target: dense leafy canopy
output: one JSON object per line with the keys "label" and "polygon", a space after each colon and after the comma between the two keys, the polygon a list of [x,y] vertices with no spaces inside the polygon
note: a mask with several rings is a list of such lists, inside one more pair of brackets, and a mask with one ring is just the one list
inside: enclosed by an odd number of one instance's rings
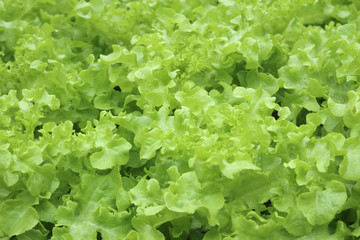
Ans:
{"label": "dense leafy canopy", "polygon": [[360,32],[360,2],[356,0],[238,0],[140,0],[0,0],[0,239],[69,240],[118,239],[133,240],[190,239],[218,240],[357,239],[360,235]]}

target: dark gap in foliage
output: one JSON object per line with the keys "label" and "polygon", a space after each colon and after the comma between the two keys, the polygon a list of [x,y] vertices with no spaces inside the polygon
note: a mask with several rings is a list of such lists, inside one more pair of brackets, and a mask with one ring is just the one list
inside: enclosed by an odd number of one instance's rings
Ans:
{"label": "dark gap in foliage", "polygon": [[122,91],[120,87],[119,86],[115,86],[113,89],[116,91],[121,92]]}
{"label": "dark gap in foliage", "polygon": [[130,169],[130,167],[121,167],[120,171],[120,175],[124,177],[128,177],[131,175],[128,173],[128,169]]}
{"label": "dark gap in foliage", "polygon": [[325,29],[327,25],[328,26],[332,21],[334,24],[335,25],[340,24],[344,24],[344,23],[337,19],[332,17],[330,17],[326,19],[321,23],[314,23],[302,24],[306,27],[315,26]]}
{"label": "dark gap in foliage", "polygon": [[141,112],[139,113],[143,114],[143,111],[140,107],[136,105],[136,101],[132,101],[128,103],[124,108],[125,112],[128,114],[136,111]]}
{"label": "dark gap in foliage", "polygon": [[320,137],[324,136],[325,132],[324,126],[325,125],[321,124],[320,125],[319,124],[314,132],[313,136],[316,138],[322,138]]}
{"label": "dark gap in foliage", "polygon": [[335,156],[335,161],[336,171],[338,174],[339,168],[339,167],[345,156],[343,155],[338,155],[340,156]]}
{"label": "dark gap in foliage", "polygon": [[101,233],[97,231],[97,234],[96,239],[98,240],[102,240],[103,239]]}
{"label": "dark gap in foliage", "polygon": [[336,231],[337,224],[337,220],[335,219],[334,219],[329,223],[328,228],[329,234],[334,234]]}
{"label": "dark gap in foliage", "polygon": [[132,203],[133,204],[129,204],[131,205],[127,208],[127,212],[133,215],[134,217],[136,215],[137,207],[137,206]]}
{"label": "dark gap in foliage", "polygon": [[98,175],[103,175],[103,176],[107,175],[111,173],[112,169],[108,169],[104,170],[97,169],[96,172]]}
{"label": "dark gap in foliage", "polygon": [[[15,60],[15,51],[7,48],[7,47],[1,45],[1,42],[0,44],[0,51],[4,53],[4,55],[0,55],[0,57],[1,61],[5,63],[10,62],[14,62]],[[9,69],[10,69],[9,65],[8,68]]]}
{"label": "dark gap in foliage", "polygon": [[200,229],[202,228],[198,228],[196,229],[190,229],[188,238],[187,239],[189,240],[202,239],[204,235],[208,232],[208,230]]}
{"label": "dark gap in foliage", "polygon": [[142,177],[146,176],[145,178],[148,180],[150,180],[150,176],[144,171],[146,170],[144,166],[145,164],[145,163],[138,167],[126,166],[121,168],[120,173],[121,176],[132,177]]}
{"label": "dark gap in foliage", "polygon": [[41,223],[44,227],[45,229],[49,231],[48,235],[46,236],[50,239],[52,237],[53,233],[53,229],[55,226],[55,224],[51,222],[47,222],[43,221]]}
{"label": "dark gap in foliage", "polygon": [[242,62],[238,62],[233,65],[232,69],[228,72],[229,74],[232,78],[233,79],[232,84],[239,86],[246,87],[246,73],[250,70],[246,70],[245,67],[245,63],[243,60]]}
{"label": "dark gap in foliage", "polygon": [[351,129],[350,129],[345,126],[344,127],[344,134],[343,134],[345,138],[350,138],[351,134]]}
{"label": "dark gap in foliage", "polygon": [[296,91],[292,89],[279,88],[279,90],[273,95],[276,99],[275,101],[278,105],[282,106],[281,102],[282,102],[285,97],[286,94],[290,94],[289,95],[294,93]]}
{"label": "dark gap in foliage", "polygon": [[70,21],[74,23],[76,22],[76,18],[73,16],[69,18]]}
{"label": "dark gap in foliage", "polygon": [[207,128],[207,124],[204,124],[199,127],[202,129],[206,129]]}
{"label": "dark gap in foliage", "polygon": [[260,212],[261,216],[262,215],[268,216],[271,215],[269,211],[267,209],[265,210]]}
{"label": "dark gap in foliage", "polygon": [[272,115],[276,121],[277,120],[279,119],[278,111],[274,109],[272,113]]}
{"label": "dark gap in foliage", "polygon": [[[225,90],[224,86],[219,83],[216,83],[212,89],[214,89],[218,91],[219,93],[223,94]],[[207,91],[210,93],[211,90]]]}
{"label": "dark gap in foliage", "polygon": [[307,114],[312,113],[312,111],[308,111],[306,108],[302,108],[298,115],[297,114],[296,120],[296,124],[298,127],[302,125],[306,124],[306,118]]}
{"label": "dark gap in foliage", "polygon": [[276,142],[272,140],[269,145],[270,148],[274,148],[275,149],[277,145],[277,142]]}
{"label": "dark gap in foliage", "polygon": [[165,239],[172,239],[171,236],[170,229],[172,228],[172,224],[169,222],[167,222],[163,224],[158,227],[157,230],[161,232],[165,237]]}
{"label": "dark gap in foliage", "polygon": [[336,220],[340,220],[345,223],[347,227],[348,227],[353,224],[357,221],[357,209],[349,209],[345,210],[336,215],[334,219]]}
{"label": "dark gap in foliage", "polygon": [[35,127],[34,132],[34,139],[38,139],[43,136],[41,132],[38,131],[42,129],[42,125],[39,125]]}
{"label": "dark gap in foliage", "polygon": [[75,122],[73,125],[73,129],[75,133],[81,133],[81,127],[79,126],[80,122]]}
{"label": "dark gap in foliage", "polygon": [[272,204],[271,200],[267,200],[269,201],[264,202],[265,207],[271,207],[272,205]]}
{"label": "dark gap in foliage", "polygon": [[322,106],[322,103],[326,101],[326,99],[322,97],[317,97],[316,100],[319,105]]}
{"label": "dark gap in foliage", "polygon": [[276,78],[280,77],[279,76],[278,71],[279,69],[287,64],[288,58],[284,53],[277,49],[275,49],[274,53],[266,60],[261,63],[261,68],[259,68],[259,72],[266,73],[270,74]]}

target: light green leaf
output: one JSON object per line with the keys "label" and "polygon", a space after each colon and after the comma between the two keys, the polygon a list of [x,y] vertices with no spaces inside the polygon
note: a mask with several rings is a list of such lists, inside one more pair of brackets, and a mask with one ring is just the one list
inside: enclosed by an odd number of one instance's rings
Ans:
{"label": "light green leaf", "polygon": [[5,145],[0,146],[0,169],[5,169],[9,167],[11,160],[11,153],[7,150],[9,146],[9,144],[5,144]]}
{"label": "light green leaf", "polygon": [[16,237],[20,240],[45,240],[47,239],[47,235],[42,233],[41,231],[32,229],[32,230],[26,232]]}
{"label": "light green leaf", "polygon": [[303,193],[299,195],[296,202],[299,209],[304,215],[310,224],[315,225],[320,225],[329,222],[341,208],[346,201],[347,197],[345,186],[341,183],[337,181],[333,180],[327,186],[325,190],[320,189],[316,187],[310,189],[310,192]]}
{"label": "light green leaf", "polygon": [[208,231],[204,236],[203,240],[221,240],[221,236],[220,235],[216,229],[215,229]]}
{"label": "light green leaf", "polygon": [[308,234],[312,231],[312,227],[308,222],[307,220],[301,212],[295,209],[291,209],[288,214],[288,215],[285,220],[284,228],[291,234],[295,236],[302,236]]}
{"label": "light green leaf", "polygon": [[164,195],[163,190],[160,189],[159,182],[155,179],[145,180],[145,178],[142,178],[138,184],[133,188],[129,191],[131,198],[132,203],[133,203],[138,206],[143,207],[153,206],[155,205],[164,204],[163,195]]}
{"label": "light green leaf", "polygon": [[31,173],[31,174],[26,184],[27,188],[28,188],[30,193],[34,196],[42,194],[43,194],[44,197],[46,193],[50,194],[55,191],[58,187],[59,183],[58,179],[55,178],[56,170],[54,166],[49,164],[46,164],[41,167],[37,167],[35,172]]}
{"label": "light green leaf", "polygon": [[[204,89],[198,87],[194,87],[192,90],[188,89],[184,92],[185,91],[180,91],[176,93],[175,97],[182,105],[187,107],[191,109],[195,113],[197,113],[201,111],[207,107],[213,105],[214,103],[213,99],[212,99]],[[191,84],[189,84],[189,87],[191,87]]]}
{"label": "light green leaf", "polygon": [[164,240],[165,238],[162,233],[155,229],[151,226],[147,224],[139,219],[135,218],[133,218],[131,222],[132,222],[133,227],[136,229],[137,233],[137,239],[140,240]]}
{"label": "light green leaf", "polygon": [[225,176],[230,179],[233,179],[235,174],[239,173],[244,170],[259,170],[261,169],[252,163],[246,160],[240,159],[242,160],[238,160],[231,163],[225,162],[227,161],[220,161],[220,167],[221,171],[224,175]]}
{"label": "light green leaf", "polygon": [[346,143],[345,142],[347,151],[345,156],[339,167],[339,172],[341,176],[348,180],[352,180],[357,181],[360,179],[360,164],[358,160],[360,156],[360,152],[357,147],[358,145],[358,139],[356,138],[350,138],[352,139],[348,139]]}
{"label": "light green leaf", "polygon": [[11,199],[4,201],[0,204],[0,229],[8,236],[18,235],[23,233],[31,229],[38,223],[39,219],[38,215],[36,211],[32,206],[36,202],[34,198],[25,194],[16,199]]}
{"label": "light green leaf", "polygon": [[65,206],[60,206],[57,210],[57,221],[59,224],[67,226],[69,230],[68,233],[75,239],[96,239],[96,230],[100,231],[103,236],[107,238],[119,239],[125,237],[131,228],[130,223],[129,213],[125,211],[119,212],[115,210],[118,192],[118,190],[122,188],[122,182],[120,177],[118,168],[114,168],[111,173],[104,176],[100,175],[94,175],[84,174],[82,178],[82,183],[80,189],[74,196],[75,201],[68,200]]}
{"label": "light green leaf", "polygon": [[128,143],[125,139],[121,138],[114,138],[110,140],[109,140],[100,152],[97,152],[91,155],[90,160],[93,167],[99,169],[108,169],[113,167],[114,166],[119,165],[123,165],[127,163],[129,159],[129,151],[132,147],[130,143]]}
{"label": "light green leaf", "polygon": [[176,182],[171,184],[164,196],[166,205],[169,209],[176,212],[193,214],[196,210],[202,207],[206,209],[205,213],[208,219],[210,225],[214,225],[218,222],[217,215],[219,211],[224,205],[224,198],[221,192],[217,192],[216,186],[211,185],[202,187],[194,172],[189,172],[182,175]]}

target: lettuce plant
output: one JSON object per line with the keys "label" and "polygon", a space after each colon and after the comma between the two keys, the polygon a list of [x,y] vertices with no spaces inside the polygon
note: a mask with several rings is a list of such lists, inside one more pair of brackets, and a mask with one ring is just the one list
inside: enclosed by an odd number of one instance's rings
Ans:
{"label": "lettuce plant", "polygon": [[360,3],[356,0],[261,0],[195,0],[191,1],[171,0],[0,0],[0,239],[69,240],[117,239],[132,240],[218,240],[359,239],[360,235],[360,66]]}

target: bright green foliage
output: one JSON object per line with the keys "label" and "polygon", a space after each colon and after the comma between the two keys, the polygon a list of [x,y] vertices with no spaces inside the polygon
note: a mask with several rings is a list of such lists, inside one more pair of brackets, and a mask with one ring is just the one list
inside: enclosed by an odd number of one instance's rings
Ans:
{"label": "bright green foliage", "polygon": [[0,0],[0,240],[43,240],[47,239],[62,240],[168,240],[286,240],[290,239],[317,240],[347,240],[360,238],[360,80],[360,2],[356,0],[194,0],[190,1],[174,0]]}

